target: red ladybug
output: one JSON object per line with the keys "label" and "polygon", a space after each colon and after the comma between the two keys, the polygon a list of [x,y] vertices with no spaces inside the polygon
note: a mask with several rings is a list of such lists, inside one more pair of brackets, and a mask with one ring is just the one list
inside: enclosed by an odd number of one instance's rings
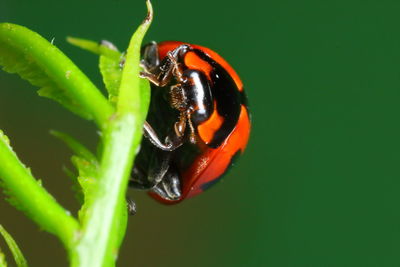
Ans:
{"label": "red ladybug", "polygon": [[[152,96],[149,113],[144,128],[145,137],[142,142],[140,152],[137,157],[131,180],[132,187],[150,190],[150,195],[163,203],[172,204],[194,196],[202,192],[219,181],[239,155],[243,153],[249,138],[250,130],[250,120],[246,97],[241,80],[232,67],[220,56],[215,52],[205,47],[176,41],[168,41],[157,44],[153,42],[144,47],[142,65],[144,69],[140,76],[148,79],[152,85]],[[162,142],[158,136],[167,136]]]}

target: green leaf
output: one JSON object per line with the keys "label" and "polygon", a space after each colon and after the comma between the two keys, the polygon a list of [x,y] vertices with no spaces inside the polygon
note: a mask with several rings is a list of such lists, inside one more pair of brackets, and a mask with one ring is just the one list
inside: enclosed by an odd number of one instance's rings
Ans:
{"label": "green leaf", "polygon": [[[91,40],[74,37],[67,37],[67,42],[82,49],[86,50],[98,55],[102,55],[107,57],[111,59],[120,60],[122,55],[115,46],[108,42],[97,43],[97,42]],[[108,43],[109,45],[106,44]]]}
{"label": "green leaf", "polygon": [[[0,234],[2,235],[6,242],[11,252],[18,267],[28,267],[27,262],[21,251],[15,241],[8,232],[4,229],[2,225],[0,225]],[[1,264],[1,259],[0,262]]]}
{"label": "green leaf", "polygon": [[99,61],[99,68],[103,78],[103,81],[105,85],[109,95],[109,101],[115,106],[118,100],[119,89],[121,80],[122,72],[120,65],[120,60],[117,60],[101,55]]}
{"label": "green leaf", "polygon": [[73,164],[78,170],[78,175],[77,179],[80,186],[82,190],[83,195],[84,203],[78,213],[80,222],[82,221],[86,215],[88,208],[94,200],[94,193],[98,185],[98,179],[99,171],[98,166],[95,166],[86,160],[82,158],[74,155],[71,159]]}
{"label": "green leaf", "polygon": [[[99,171],[99,163],[95,155],[88,149],[83,145],[78,142],[78,141],[67,134],[52,130],[51,134],[66,143],[69,148],[76,154],[70,158],[73,164],[78,171],[78,175],[75,179],[79,186],[81,193],[82,193],[80,197],[83,197],[84,203],[79,212],[79,217],[81,220],[86,213],[87,207],[91,202],[93,198],[93,192],[96,185],[97,187],[97,179]],[[69,175],[74,177],[73,173],[69,171]]]}
{"label": "green leaf", "polygon": [[73,45],[80,48],[91,52],[95,54],[100,54],[100,45],[96,42],[91,40],[72,37],[69,36],[66,38],[67,42],[68,42]]}
{"label": "green leaf", "polygon": [[1,248],[0,251],[0,267],[7,267],[7,262],[6,262],[4,253],[1,251]]}
{"label": "green leaf", "polygon": [[74,191],[74,195],[79,204],[81,204],[81,206],[84,202],[84,196],[82,190],[82,188],[78,180],[78,175],[76,174],[71,170],[65,166],[62,167],[64,168],[62,168],[65,174],[70,178],[73,183],[72,188],[73,193]]}
{"label": "green leaf", "polygon": [[50,98],[60,103],[73,112],[87,119],[94,119],[103,129],[103,125],[113,113],[113,107],[109,104],[101,93],[79,69],[76,65],[52,44],[36,33],[24,27],[8,23],[0,23],[0,64],[6,72],[16,73],[35,86],[39,87],[39,95]]}
{"label": "green leaf", "polygon": [[85,159],[92,164],[97,165],[98,165],[98,161],[95,155],[88,149],[83,145],[77,141],[77,140],[65,133],[59,132],[60,131],[51,130],[50,133],[51,134],[56,137],[62,141],[78,156],[84,159]]}
{"label": "green leaf", "polygon": [[99,55],[99,68],[103,78],[103,81],[108,92],[108,96],[109,100],[114,106],[118,100],[118,93],[121,80],[122,73],[122,69],[120,64],[124,57],[113,44],[107,41],[104,41],[99,44],[95,42],[90,40],[73,37],[68,37],[67,41],[72,44],[83,49]]}

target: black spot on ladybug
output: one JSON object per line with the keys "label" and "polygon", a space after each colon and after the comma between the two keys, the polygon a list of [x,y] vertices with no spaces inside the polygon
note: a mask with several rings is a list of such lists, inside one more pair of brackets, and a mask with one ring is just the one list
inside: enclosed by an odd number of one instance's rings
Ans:
{"label": "black spot on ladybug", "polygon": [[244,91],[244,90],[240,92],[240,97],[241,103],[247,107],[249,106],[248,99],[246,93]]}
{"label": "black spot on ladybug", "polygon": [[243,90],[240,94],[241,98],[241,102],[244,107],[246,108],[249,120],[251,121],[252,119],[250,110],[247,96]]}
{"label": "black spot on ladybug", "polygon": [[208,145],[213,148],[218,148],[235,128],[239,119],[241,107],[241,95],[233,79],[225,69],[219,64],[208,56],[202,51],[194,48],[194,52],[202,59],[210,64],[213,68],[210,74],[212,83],[211,88],[212,93],[217,103],[217,108],[218,114],[224,118],[224,121],[219,129],[215,133],[212,140]]}

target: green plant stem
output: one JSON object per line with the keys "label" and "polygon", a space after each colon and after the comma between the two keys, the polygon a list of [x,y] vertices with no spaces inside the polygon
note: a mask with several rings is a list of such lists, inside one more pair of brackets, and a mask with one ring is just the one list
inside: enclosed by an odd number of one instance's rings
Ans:
{"label": "green plant stem", "polygon": [[148,100],[141,101],[142,83],[139,77],[140,70],[139,63],[141,42],[152,20],[152,8],[149,1],[147,1],[148,15],[145,20],[132,37],[130,42],[122,75],[116,114],[111,119],[103,137],[104,148],[100,165],[100,173],[94,199],[83,222],[82,236],[77,247],[77,254],[73,255],[72,266],[86,267],[88,266],[95,267],[114,266],[121,240],[125,232],[122,221],[124,216],[120,203],[125,203],[125,195],[135,154],[141,141],[143,123],[145,116],[142,111],[147,109]]}
{"label": "green plant stem", "polygon": [[43,229],[58,236],[64,244],[68,251],[74,245],[79,228],[79,223],[61,206],[54,199],[41,185],[32,175],[29,169],[24,166],[19,160],[9,145],[7,137],[0,131],[0,160],[1,164],[0,173],[0,181],[2,182],[7,193],[13,197],[9,200],[16,202],[17,207],[27,214],[31,218]]}
{"label": "green plant stem", "polygon": [[[136,118],[130,115],[125,115],[115,119],[110,127],[110,131],[105,140],[104,155],[101,162],[99,182],[93,204],[88,210],[87,218],[83,223],[83,235],[78,245],[77,252],[78,262],[73,262],[73,266],[112,266],[118,251],[117,238],[119,234],[116,230],[120,224],[121,215],[119,214],[118,203],[125,203],[125,194],[131,167],[133,160],[133,152],[131,148],[135,148],[138,146],[140,137],[140,127],[138,132]],[[139,133],[139,139],[136,133],[134,137],[135,131]]]}

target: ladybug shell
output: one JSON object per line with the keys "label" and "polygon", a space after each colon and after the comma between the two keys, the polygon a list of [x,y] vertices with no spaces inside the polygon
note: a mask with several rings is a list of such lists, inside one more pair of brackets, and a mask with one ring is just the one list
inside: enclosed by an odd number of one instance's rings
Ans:
{"label": "ladybug shell", "polygon": [[154,193],[149,193],[152,197],[166,204],[173,204],[194,196],[207,189],[218,181],[233,163],[237,156],[243,153],[248,142],[251,126],[246,97],[243,88],[242,82],[232,67],[218,54],[210,49],[201,46],[174,41],[168,41],[157,44],[160,61],[171,51],[183,44],[189,45],[190,49],[179,63],[186,69],[191,69],[203,72],[206,76],[210,85],[214,100],[214,111],[206,121],[194,126],[196,131],[196,144],[187,142],[173,152],[172,163],[179,174],[181,183],[181,198],[175,201],[166,200]]}

